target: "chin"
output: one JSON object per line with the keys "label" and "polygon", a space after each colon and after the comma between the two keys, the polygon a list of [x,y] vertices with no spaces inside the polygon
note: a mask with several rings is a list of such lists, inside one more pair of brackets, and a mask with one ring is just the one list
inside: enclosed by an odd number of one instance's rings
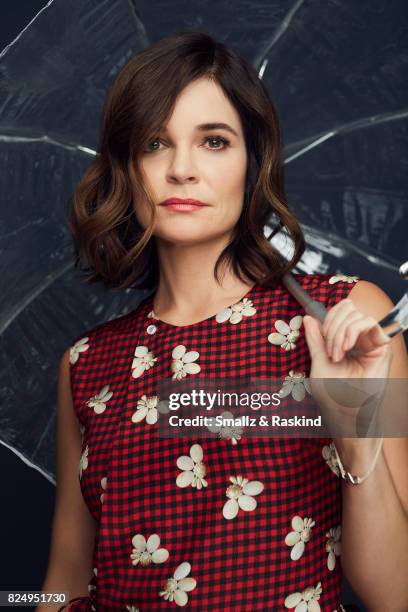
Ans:
{"label": "chin", "polygon": [[186,246],[190,246],[197,245],[197,243],[207,241],[212,239],[208,236],[201,233],[193,235],[194,234],[180,232],[176,233],[168,232],[162,233],[155,233],[156,239],[164,242],[171,243],[175,245]]}
{"label": "chin", "polygon": [[173,228],[167,229],[161,228],[154,231],[154,234],[158,240],[162,240],[168,243],[171,243],[175,245],[186,246],[194,246],[201,242],[209,242],[220,238],[220,232],[219,231],[210,232],[208,227],[197,227],[197,224],[191,224],[191,227],[183,227],[183,224],[175,223]]}

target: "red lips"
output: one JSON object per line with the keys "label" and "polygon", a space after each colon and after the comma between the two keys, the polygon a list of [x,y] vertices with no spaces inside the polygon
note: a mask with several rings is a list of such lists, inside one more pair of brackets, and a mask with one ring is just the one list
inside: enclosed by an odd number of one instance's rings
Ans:
{"label": "red lips", "polygon": [[208,205],[198,200],[193,199],[189,199],[177,198],[173,197],[175,198],[170,198],[160,203],[160,205],[167,206],[173,205],[176,204],[181,204],[199,206],[204,206]]}

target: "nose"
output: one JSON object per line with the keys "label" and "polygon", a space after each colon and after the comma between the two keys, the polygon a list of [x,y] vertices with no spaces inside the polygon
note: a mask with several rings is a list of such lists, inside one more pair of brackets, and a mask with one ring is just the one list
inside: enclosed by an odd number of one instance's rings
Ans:
{"label": "nose", "polygon": [[199,179],[196,171],[191,153],[187,147],[183,147],[175,148],[167,172],[167,180],[172,183],[196,182]]}

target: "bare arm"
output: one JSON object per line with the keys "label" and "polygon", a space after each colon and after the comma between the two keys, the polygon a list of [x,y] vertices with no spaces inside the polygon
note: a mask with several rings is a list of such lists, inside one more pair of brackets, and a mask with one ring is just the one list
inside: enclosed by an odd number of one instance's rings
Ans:
{"label": "bare arm", "polygon": [[[69,350],[64,353],[60,364],[58,389],[57,428],[57,478],[56,499],[53,520],[50,551],[47,572],[42,588],[42,592],[67,592],[70,599],[81,596],[88,596],[88,584],[92,576],[92,558],[96,528],[96,524],[83,499],[78,478],[78,467],[81,455],[81,437],[78,421],[73,408],[69,372]],[[37,606],[36,612],[47,612],[60,608],[62,604]]]}
{"label": "bare arm", "polygon": [[[385,438],[383,448],[373,473],[360,485],[354,486],[342,480],[343,503],[342,544],[341,560],[345,576],[370,612],[408,612],[408,585],[406,576],[408,563],[408,438]],[[360,281],[349,294],[360,311],[380,320],[394,305],[381,289],[365,281]],[[408,379],[408,361],[404,338],[400,335],[392,339],[393,358],[389,378]],[[351,473],[364,474],[372,459],[372,449],[367,449],[367,454],[342,448],[338,440],[340,456]],[[356,440],[358,444],[366,440]]]}

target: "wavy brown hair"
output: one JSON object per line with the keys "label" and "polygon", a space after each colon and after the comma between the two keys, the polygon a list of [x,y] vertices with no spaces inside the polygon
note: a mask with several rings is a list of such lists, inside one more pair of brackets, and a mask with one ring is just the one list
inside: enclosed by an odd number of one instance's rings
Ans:
{"label": "wavy brown hair", "polygon": [[[139,166],[141,154],[170,117],[177,97],[186,86],[196,79],[203,77],[216,81],[238,113],[242,123],[248,157],[245,194],[242,211],[229,243],[220,254],[213,271],[217,282],[220,265],[229,264],[240,279],[270,285],[278,280],[295,266],[305,250],[305,240],[299,223],[289,208],[285,195],[281,132],[275,108],[264,85],[253,68],[233,51],[204,32],[180,32],[164,38],[138,53],[122,68],[109,89],[103,109],[98,154],[76,187],[69,218],[69,225],[74,239],[76,263],[85,272],[88,281],[100,281],[110,287],[150,289],[156,287],[159,279],[159,267],[153,228],[155,217],[155,202],[143,180]],[[266,223],[274,226],[273,235],[282,230],[293,242],[293,255],[289,262],[284,260],[263,233]],[[138,197],[145,198],[152,212],[149,226],[144,230],[138,222],[134,210]]]}

